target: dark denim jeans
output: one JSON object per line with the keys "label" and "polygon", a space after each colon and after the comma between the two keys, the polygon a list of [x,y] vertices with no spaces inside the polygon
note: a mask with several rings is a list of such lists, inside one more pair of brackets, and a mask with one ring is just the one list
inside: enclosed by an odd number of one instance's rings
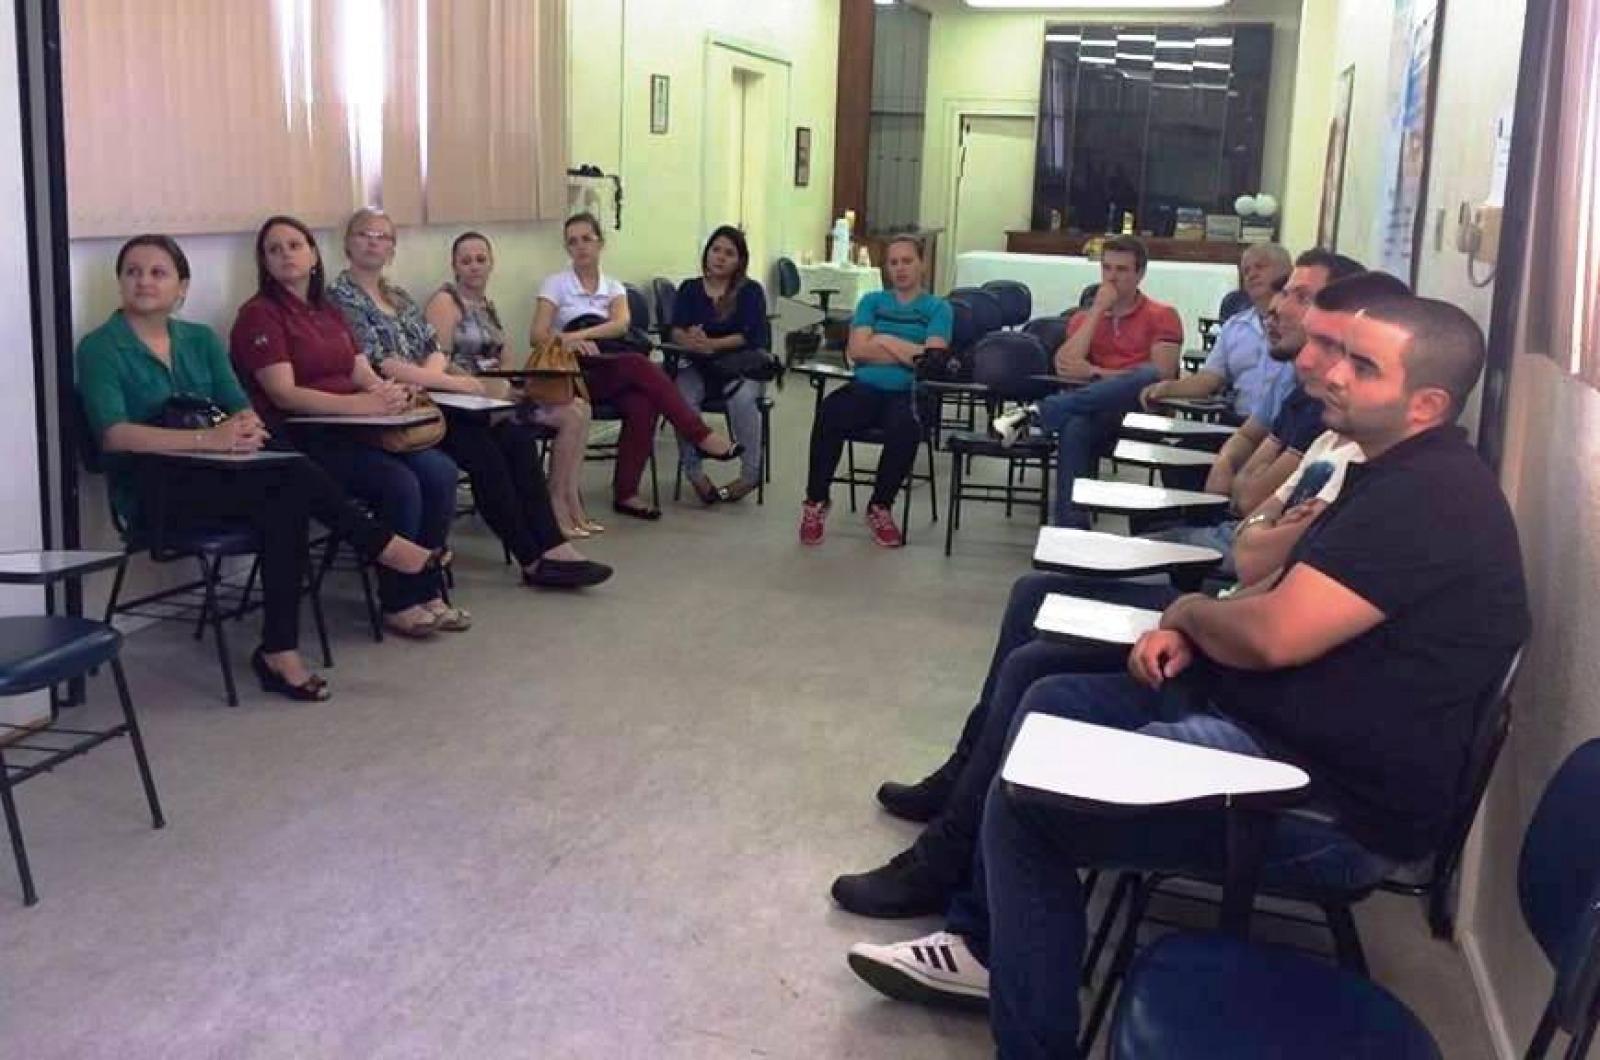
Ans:
{"label": "dark denim jeans", "polygon": [[1014,582],[986,679],[976,705],[968,715],[958,750],[966,760],[941,814],[926,826],[913,847],[925,865],[953,887],[966,886],[972,869],[985,797],[1001,762],[1018,703],[1034,682],[1050,675],[1124,670],[1126,651],[1120,648],[1036,640],[1032,623],[1047,594],[1062,593],[1131,606],[1164,609],[1178,594],[1168,585],[1094,579],[1071,575],[1041,572],[1026,574]]}
{"label": "dark denim jeans", "polygon": [[[963,934],[991,971],[991,1019],[999,1056],[1011,1060],[1074,1057],[1079,1029],[1078,978],[1086,936],[1085,901],[1077,870],[1092,867],[1179,871],[1215,876],[1225,869],[1225,816],[1222,810],[1171,810],[1109,817],[1031,804],[1011,798],[996,783],[988,798],[982,828],[982,864],[971,908],[952,912],[950,930]],[[1035,684],[1024,698],[1018,717],[1034,711],[1246,753],[1260,753],[1251,737],[1226,719],[1187,699],[1180,682],[1159,693],[1144,688],[1125,675],[1095,674],[1049,678]],[[1380,879],[1392,865],[1325,824],[1280,817],[1267,843],[1261,878],[1264,886],[1294,883],[1355,888]]]}
{"label": "dark denim jeans", "polygon": [[1161,379],[1157,369],[1148,364],[1078,389],[1049,396],[1038,403],[1038,422],[1045,430],[1058,433],[1057,477],[1053,525],[1084,528],[1088,526],[1087,514],[1071,505],[1072,482],[1079,477],[1094,477],[1099,452],[1115,435],[1124,415],[1139,409],[1138,396],[1141,389]]}
{"label": "dark denim jeans", "polygon": [[[366,502],[389,528],[427,548],[443,547],[454,515],[458,467],[446,453],[436,448],[397,455],[372,446],[308,438],[305,449],[348,493]],[[406,575],[381,566],[378,571],[379,593],[384,612],[395,613],[439,596],[442,587],[437,573]]]}

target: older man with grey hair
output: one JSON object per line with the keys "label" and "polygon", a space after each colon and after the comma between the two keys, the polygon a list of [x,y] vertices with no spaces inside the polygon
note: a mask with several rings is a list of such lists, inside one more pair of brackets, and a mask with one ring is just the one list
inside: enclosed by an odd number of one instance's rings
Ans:
{"label": "older man with grey hair", "polygon": [[1234,410],[1241,420],[1262,406],[1263,399],[1273,397],[1275,407],[1292,388],[1295,380],[1291,365],[1270,359],[1263,318],[1276,290],[1293,268],[1288,250],[1277,244],[1263,243],[1250,246],[1241,257],[1241,287],[1251,300],[1251,306],[1224,321],[1215,346],[1199,370],[1181,378],[1153,383],[1140,392],[1140,404],[1148,410],[1157,399],[1206,397],[1230,389]]}

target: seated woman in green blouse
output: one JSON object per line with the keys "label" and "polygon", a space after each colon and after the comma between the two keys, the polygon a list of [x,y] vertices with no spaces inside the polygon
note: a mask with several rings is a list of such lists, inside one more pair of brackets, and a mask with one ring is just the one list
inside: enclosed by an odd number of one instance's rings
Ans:
{"label": "seated woman in green blouse", "polygon": [[[309,460],[287,460],[250,472],[132,461],[126,454],[193,452],[251,453],[266,445],[270,437],[242,391],[220,338],[207,326],[172,318],[187,289],[191,268],[181,248],[167,235],[140,235],[126,242],[115,259],[122,304],[103,325],[83,337],[77,349],[78,384],[89,426],[106,455],[113,503],[135,541],[150,534],[146,519],[156,514],[155,489],[160,486],[163,529],[210,528],[229,523],[249,525],[259,535],[263,613],[262,641],[250,660],[263,689],[297,700],[326,700],[329,694],[325,680],[309,672],[297,650],[300,590],[304,583],[308,518],[315,517],[347,539],[365,559],[407,574],[438,567],[445,558],[393,533],[348,500],[337,484]],[[169,401],[176,396],[212,403],[228,417],[209,429],[173,429],[159,425]]]}

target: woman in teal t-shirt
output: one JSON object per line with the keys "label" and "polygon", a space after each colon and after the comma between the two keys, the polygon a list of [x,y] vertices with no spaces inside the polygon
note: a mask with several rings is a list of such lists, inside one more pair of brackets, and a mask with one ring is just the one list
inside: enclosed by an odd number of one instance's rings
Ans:
{"label": "woman in teal t-shirt", "polygon": [[927,350],[948,347],[952,331],[952,314],[948,302],[927,293],[923,288],[924,268],[922,245],[910,236],[893,239],[887,246],[884,271],[890,287],[864,296],[855,310],[846,356],[854,367],[855,380],[829,395],[820,406],[812,428],[808,480],[799,533],[803,545],[821,544],[830,503],[830,484],[848,436],[868,428],[882,428],[884,438],[865,519],[877,545],[899,548],[904,540],[891,514],[892,503],[913,465],[924,432],[914,397],[914,361]]}

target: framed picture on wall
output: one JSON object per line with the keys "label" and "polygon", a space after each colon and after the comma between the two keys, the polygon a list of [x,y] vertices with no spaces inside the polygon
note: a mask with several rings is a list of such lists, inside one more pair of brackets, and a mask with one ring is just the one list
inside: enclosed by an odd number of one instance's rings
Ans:
{"label": "framed picture on wall", "polygon": [[809,186],[811,162],[812,130],[807,127],[797,127],[795,140],[794,181],[795,186],[804,187]]}
{"label": "framed picture on wall", "polygon": [[670,80],[667,75],[651,75],[650,84],[650,134],[667,134],[669,127],[669,101]]}
{"label": "framed picture on wall", "polygon": [[1355,67],[1352,63],[1340,76],[1335,90],[1334,113],[1330,123],[1325,162],[1324,179],[1318,230],[1317,245],[1331,251],[1336,250],[1339,220],[1344,180]]}

